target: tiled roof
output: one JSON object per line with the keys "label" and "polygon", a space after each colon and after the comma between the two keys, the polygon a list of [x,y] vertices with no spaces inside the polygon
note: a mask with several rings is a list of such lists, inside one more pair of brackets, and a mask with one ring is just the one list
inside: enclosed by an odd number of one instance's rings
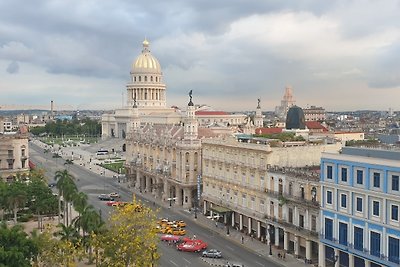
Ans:
{"label": "tiled roof", "polygon": [[195,115],[203,116],[201,115],[206,116],[214,116],[225,115],[229,115],[229,113],[222,111],[197,111],[196,110]]}
{"label": "tiled roof", "polygon": [[258,128],[255,130],[255,134],[277,134],[282,133],[283,128],[275,127],[271,127],[273,128]]}

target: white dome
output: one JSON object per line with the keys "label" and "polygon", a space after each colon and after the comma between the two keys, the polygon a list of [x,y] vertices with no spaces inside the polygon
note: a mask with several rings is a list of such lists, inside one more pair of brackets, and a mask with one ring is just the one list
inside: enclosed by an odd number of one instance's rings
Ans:
{"label": "white dome", "polygon": [[145,39],[143,42],[143,48],[142,52],[136,59],[132,65],[131,74],[137,73],[150,73],[161,74],[161,67],[157,59],[150,53],[149,46],[149,42]]}

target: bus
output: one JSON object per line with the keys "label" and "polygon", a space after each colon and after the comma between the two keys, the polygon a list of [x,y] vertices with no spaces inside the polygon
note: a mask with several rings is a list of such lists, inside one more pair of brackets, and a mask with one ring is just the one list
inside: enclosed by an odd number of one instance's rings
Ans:
{"label": "bus", "polygon": [[97,156],[102,155],[107,155],[108,154],[108,150],[104,149],[101,149],[97,151],[96,154]]}

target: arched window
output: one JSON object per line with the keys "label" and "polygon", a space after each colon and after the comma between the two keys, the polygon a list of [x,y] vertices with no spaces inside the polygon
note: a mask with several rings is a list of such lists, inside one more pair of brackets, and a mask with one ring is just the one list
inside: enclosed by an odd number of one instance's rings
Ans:
{"label": "arched window", "polygon": [[288,191],[289,195],[291,195],[293,194],[293,185],[291,181],[289,184],[289,193]]}
{"label": "arched window", "polygon": [[136,82],[136,76],[134,76],[134,82]]}
{"label": "arched window", "polygon": [[141,76],[139,76],[139,82],[141,82]]}
{"label": "arched window", "polygon": [[144,79],[145,82],[147,82],[147,76],[145,76]]}
{"label": "arched window", "polygon": [[151,82],[153,82],[153,76],[151,76]]}

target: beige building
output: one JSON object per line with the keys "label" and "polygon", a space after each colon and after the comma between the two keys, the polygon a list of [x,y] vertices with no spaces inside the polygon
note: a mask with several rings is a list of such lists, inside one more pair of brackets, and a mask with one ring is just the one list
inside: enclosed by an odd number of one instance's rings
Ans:
{"label": "beige building", "polygon": [[138,108],[134,103],[133,110],[133,114],[128,129],[129,133],[127,137],[127,158],[126,162],[127,176],[131,184],[144,193],[150,193],[164,201],[169,201],[170,205],[174,204],[188,208],[195,206],[195,202],[198,198],[197,192],[198,186],[198,180],[201,169],[201,139],[216,136],[212,129],[199,127],[195,114],[195,108],[190,96],[190,101],[187,107],[186,116],[182,125],[155,124],[146,124],[142,128]]}
{"label": "beige building", "polygon": [[305,118],[305,121],[325,121],[326,119],[326,113],[325,109],[321,107],[312,106],[310,107],[304,108],[303,110]]}
{"label": "beige building", "polygon": [[21,175],[21,177],[25,177],[29,171],[29,153],[28,138],[27,134],[13,133],[0,133],[0,177],[4,180],[11,181],[15,179],[17,175]]}
{"label": "beige building", "polygon": [[269,237],[274,245],[309,261],[318,259],[318,231],[319,195],[319,174],[311,171],[310,167],[300,168],[306,166],[319,166],[322,151],[336,151],[340,150],[340,144],[322,145],[294,144],[290,146],[280,147],[270,146],[266,139],[256,138],[243,139],[227,138],[202,140],[202,171],[203,189],[202,196],[204,213],[225,223],[227,227],[232,226],[263,241]]}
{"label": "beige building", "polygon": [[[144,39],[142,52],[132,63],[130,74],[130,79],[126,86],[127,88],[127,102],[125,107],[116,110],[111,114],[104,114],[101,119],[102,125],[102,138],[108,138],[112,137],[121,138],[126,138],[130,121],[133,113],[133,104],[137,105],[141,123],[172,125],[181,125],[185,119],[186,112],[176,107],[167,107],[167,87],[165,83],[160,63],[152,54],[150,50],[150,45],[148,41]],[[242,114],[232,114],[222,111],[218,112],[214,112],[202,110],[197,111],[194,107],[196,112],[201,126],[209,126],[216,123],[220,124],[225,127],[228,125],[236,126],[244,123],[246,115]]]}

